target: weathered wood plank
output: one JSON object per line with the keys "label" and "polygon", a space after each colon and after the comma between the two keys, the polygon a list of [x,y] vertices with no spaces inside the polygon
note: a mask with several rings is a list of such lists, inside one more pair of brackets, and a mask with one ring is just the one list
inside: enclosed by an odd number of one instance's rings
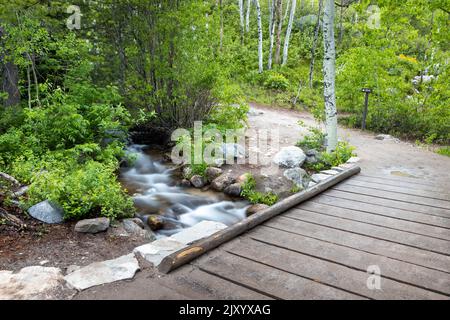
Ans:
{"label": "weathered wood plank", "polygon": [[283,217],[277,217],[265,223],[265,225],[286,231],[320,240],[327,241],[332,243],[391,258],[450,273],[450,257],[445,255],[435,253],[424,250],[369,237],[327,227],[311,223],[295,220]]}
{"label": "weathered wood plank", "polygon": [[395,208],[416,212],[437,216],[449,219],[450,218],[450,214],[449,210],[422,205],[410,203],[383,198],[376,197],[360,194],[333,189],[327,191],[323,194],[328,195],[346,199],[358,201],[364,203],[368,203],[386,207]]}
{"label": "weathered wood plank", "polygon": [[294,251],[344,265],[364,271],[370,266],[375,265],[379,266],[382,276],[397,280],[444,294],[450,295],[450,277],[447,273],[396,260],[382,256],[365,252],[323,241],[263,226],[262,226],[248,233],[246,236],[259,241],[272,244],[285,249]]}
{"label": "weathered wood plank", "polygon": [[239,300],[263,300],[272,299],[272,298],[250,289],[232,282],[210,274],[190,265],[186,265],[171,274],[168,276],[164,276],[158,279],[158,283],[167,287],[172,288],[183,295],[188,296],[192,299],[198,299]]}
{"label": "weathered wood plank", "polygon": [[374,299],[447,299],[446,296],[433,292],[384,278],[381,280],[381,290],[372,290],[368,288],[367,281],[370,274],[327,261],[256,241],[248,238],[241,238],[240,241],[234,241],[224,246],[224,250],[243,257],[254,260],[272,267],[310,279],[366,297]]}
{"label": "weathered wood plank", "polygon": [[218,249],[195,260],[193,264],[203,270],[234,282],[240,283],[257,291],[261,292],[278,299],[360,299],[362,297],[331,287],[273,268],[267,266],[254,261],[239,257],[222,250]]}
{"label": "weathered wood plank", "polygon": [[430,192],[434,192],[442,194],[448,194],[447,190],[441,188],[435,184],[429,185],[418,184],[403,180],[396,180],[394,181],[385,179],[384,177],[378,177],[368,176],[361,174],[354,178],[355,180],[360,181],[376,183],[386,185],[411,189],[425,191]]}
{"label": "weathered wood plank", "polygon": [[446,240],[450,240],[450,229],[441,228],[409,221],[383,216],[355,210],[337,207],[332,205],[324,204],[312,201],[309,201],[296,207],[297,208],[319,213],[322,213],[342,218],[388,228],[393,229],[420,234],[424,236],[437,238]]}
{"label": "weathered wood plank", "polygon": [[292,209],[282,216],[294,219],[308,222],[341,230],[349,232],[398,243],[417,248],[446,255],[450,255],[450,241],[433,238],[417,234],[396,230],[341,218],[336,217],[320,213],[308,211],[300,209]]}
{"label": "weathered wood plank", "polygon": [[450,217],[450,202],[445,200],[433,199],[412,195],[395,192],[369,188],[345,184],[339,184],[332,189],[337,190],[358,194],[366,195],[379,198],[388,199],[397,201],[401,201],[413,205],[428,206],[434,212]]}
{"label": "weathered wood plank", "polygon": [[450,194],[443,193],[418,189],[414,189],[396,186],[388,185],[380,183],[369,182],[363,181],[356,179],[351,179],[340,184],[345,185],[362,187],[372,189],[382,190],[411,195],[433,199],[436,199],[446,201],[450,201]]}
{"label": "weathered wood plank", "polygon": [[335,207],[344,208],[361,211],[382,216],[405,220],[429,225],[444,228],[450,228],[450,220],[446,218],[414,212],[396,208],[385,207],[374,204],[362,203],[358,201],[322,194],[311,200],[314,202],[330,205]]}
{"label": "weathered wood plank", "polygon": [[[367,173],[363,173],[361,176],[367,177],[378,178],[382,178],[383,180],[397,182],[406,182],[408,183],[420,185],[433,187],[437,186],[435,185],[437,184],[431,181],[413,177],[402,177],[391,175],[375,175]],[[443,183],[439,183],[440,186]],[[447,185],[449,184],[444,184]]]}

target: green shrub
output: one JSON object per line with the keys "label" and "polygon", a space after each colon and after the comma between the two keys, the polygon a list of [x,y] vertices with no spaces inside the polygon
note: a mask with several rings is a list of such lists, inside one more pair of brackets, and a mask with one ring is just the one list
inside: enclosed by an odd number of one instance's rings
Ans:
{"label": "green shrub", "polygon": [[266,77],[263,84],[265,88],[274,90],[278,90],[282,91],[287,90],[289,86],[289,82],[284,75],[281,74],[276,72],[270,72]]}
{"label": "green shrub", "polygon": [[256,186],[256,182],[254,178],[251,174],[247,173],[246,179],[242,187],[241,196],[245,198],[253,204],[265,204],[271,206],[278,201],[278,196],[272,192],[266,193],[262,193],[255,190]]}
{"label": "green shrub", "polygon": [[340,141],[337,145],[336,150],[330,153],[324,151],[319,154],[319,158],[317,163],[313,164],[306,164],[306,168],[318,172],[324,170],[332,169],[330,167],[338,166],[344,163],[352,157],[357,155],[354,153],[355,147],[351,146],[346,142]]}
{"label": "green shrub", "polygon": [[323,150],[325,142],[326,134],[322,132],[319,128],[309,128],[310,132],[299,141],[297,142],[297,146],[301,148],[306,151],[308,150],[315,149],[315,150],[319,151]]}
{"label": "green shrub", "polygon": [[446,146],[447,147],[443,147],[437,150],[437,153],[445,156],[450,157],[450,147]]}
{"label": "green shrub", "polygon": [[64,219],[80,219],[88,217],[102,216],[106,217],[115,218],[130,217],[134,211],[133,202],[125,193],[120,184],[116,179],[115,169],[95,161],[88,161],[86,164],[67,167],[60,162],[58,167],[54,166],[48,171],[41,172],[34,177],[29,192],[29,203],[36,203],[48,199],[58,204],[63,208],[65,213]]}

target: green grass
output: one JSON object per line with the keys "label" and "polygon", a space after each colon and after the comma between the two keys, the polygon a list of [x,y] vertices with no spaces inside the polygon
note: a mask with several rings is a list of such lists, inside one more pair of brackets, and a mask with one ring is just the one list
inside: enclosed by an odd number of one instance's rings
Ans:
{"label": "green grass", "polygon": [[448,146],[444,146],[446,147],[443,147],[437,150],[436,153],[449,157],[450,157],[450,147]]}

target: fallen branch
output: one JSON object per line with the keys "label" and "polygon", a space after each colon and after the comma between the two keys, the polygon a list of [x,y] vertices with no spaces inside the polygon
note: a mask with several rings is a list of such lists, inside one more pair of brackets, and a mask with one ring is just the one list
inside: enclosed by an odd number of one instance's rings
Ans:
{"label": "fallen branch", "polygon": [[0,224],[5,223],[8,225],[10,225],[21,229],[25,227],[25,224],[17,217],[13,215],[8,213],[5,209],[1,208],[0,209]]}
{"label": "fallen branch", "polygon": [[14,186],[19,187],[21,185],[18,180],[11,176],[5,173],[1,172],[0,173],[0,178],[9,182],[13,184]]}

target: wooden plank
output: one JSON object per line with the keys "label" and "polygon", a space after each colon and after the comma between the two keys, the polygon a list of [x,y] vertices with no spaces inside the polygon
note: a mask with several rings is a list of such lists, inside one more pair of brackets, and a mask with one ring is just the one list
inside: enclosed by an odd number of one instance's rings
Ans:
{"label": "wooden plank", "polygon": [[291,219],[283,217],[277,217],[266,223],[265,225],[278,229],[317,239],[375,254],[426,267],[450,273],[450,257],[432,252],[382,240],[360,235],[315,224]]}
{"label": "wooden plank", "polygon": [[394,242],[421,249],[446,255],[450,255],[450,241],[433,238],[421,235],[387,228],[336,217],[320,213],[297,209],[292,209],[282,216],[289,218],[308,222],[337,229],[367,236],[375,238]]}
{"label": "wooden plank", "polygon": [[272,228],[261,226],[248,233],[247,237],[283,248],[344,265],[362,271],[366,271],[369,266],[375,265],[379,266],[382,276],[441,293],[446,295],[450,295],[450,277],[447,273],[423,267],[381,256],[342,246],[299,235],[294,234]]}
{"label": "wooden plank", "polygon": [[354,180],[368,182],[376,183],[386,185],[411,189],[444,194],[448,194],[448,190],[440,187],[435,184],[433,185],[426,185],[414,183],[408,182],[410,181],[398,180],[396,181],[388,180],[382,177],[376,177],[368,176],[361,174],[354,177]]}
{"label": "wooden plank", "polygon": [[370,275],[367,273],[327,261],[302,254],[292,251],[262,243],[249,238],[242,238],[241,241],[234,241],[224,246],[224,250],[245,258],[288,272],[322,283],[366,297],[373,299],[448,299],[444,295],[391,280],[386,278],[382,278],[381,285],[381,290],[372,290],[368,288],[367,281]]}
{"label": "wooden plank", "polygon": [[[381,178],[388,181],[399,182],[405,182],[413,184],[428,186],[433,187],[437,184],[431,181],[413,177],[401,177],[390,175],[376,175],[365,173],[363,173],[362,176],[367,177],[372,177]],[[447,184],[444,185],[448,186]]]}
{"label": "wooden plank", "polygon": [[171,288],[183,295],[188,296],[192,299],[243,300],[267,300],[272,298],[243,286],[210,274],[190,265],[187,265],[170,274],[170,276],[162,276],[157,282],[166,287]]}
{"label": "wooden plank", "polygon": [[309,201],[296,207],[297,208],[319,213],[322,213],[333,216],[374,225],[392,229],[404,231],[445,240],[450,240],[450,229],[441,228],[403,220],[378,215],[355,210],[337,207],[330,205]]}
{"label": "wooden plank", "polygon": [[388,185],[380,183],[368,182],[355,179],[350,179],[340,184],[345,185],[362,187],[372,189],[382,190],[411,195],[433,199],[436,199],[446,201],[450,201],[450,193],[442,193],[424,190],[418,189],[414,189],[396,186]]}
{"label": "wooden plank", "polygon": [[310,201],[330,205],[335,207],[351,209],[387,217],[390,217],[429,225],[444,228],[450,228],[450,220],[445,218],[419,213],[409,211],[401,209],[385,207],[374,204],[362,203],[358,201],[340,198],[323,194],[318,196]]}
{"label": "wooden plank", "polygon": [[355,186],[346,184],[339,184],[332,189],[334,190],[338,190],[375,197],[394,200],[416,205],[427,206],[432,207],[433,212],[434,212],[450,217],[450,202],[445,200],[433,199],[412,195],[395,192],[376,189],[371,189],[364,187]]}
{"label": "wooden plank", "polygon": [[319,194],[340,182],[360,172],[361,168],[357,166],[353,166],[319,183],[313,187],[284,199],[270,207],[266,209],[262,210],[239,222],[208,237],[200,240],[183,249],[169,255],[163,259],[158,268],[160,272],[167,273],[189,262],[208,251],[213,249],[226,242],[238,236],[260,224],[311,198]]}
{"label": "wooden plank", "polygon": [[346,199],[358,201],[364,203],[368,203],[386,207],[395,208],[432,215],[450,219],[450,212],[447,210],[423,205],[415,204],[399,201],[360,194],[338,190],[333,189],[327,191],[323,194],[328,195]]}
{"label": "wooden plank", "polygon": [[284,271],[269,267],[260,263],[237,256],[222,250],[215,250],[193,262],[194,265],[203,270],[234,282],[243,284],[248,287],[278,299],[361,299],[361,297],[356,295],[303,278]]}

